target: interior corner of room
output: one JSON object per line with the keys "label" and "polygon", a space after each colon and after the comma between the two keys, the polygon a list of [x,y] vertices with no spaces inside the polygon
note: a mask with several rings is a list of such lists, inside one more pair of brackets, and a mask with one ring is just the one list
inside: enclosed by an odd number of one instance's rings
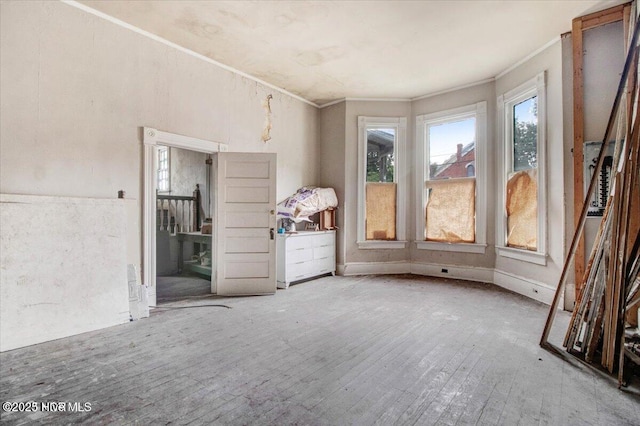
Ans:
{"label": "interior corner of room", "polygon": [[[561,7],[583,9],[564,24],[567,31],[519,53],[518,59],[476,77],[422,93],[405,92],[365,95],[315,90],[344,75],[309,72],[308,83],[291,78],[304,92],[284,87],[287,80],[276,70],[244,71],[251,58],[232,66],[212,53],[183,46],[193,37],[216,37],[225,28],[203,27],[181,37],[178,28],[194,17],[186,10],[161,34],[144,26],[144,3],[78,1],[44,2],[3,1],[0,5],[1,98],[0,217],[1,241],[0,348],[3,352],[123,324],[158,313],[155,307],[235,296],[268,295],[264,299],[284,297],[318,276],[330,276],[322,283],[343,277],[391,275],[444,279],[453,287],[461,280],[495,286],[571,313],[579,305],[592,262],[591,249],[600,242],[621,146],[634,137],[633,114],[610,121],[619,86],[637,16],[636,2],[575,2]],[[637,171],[625,171],[631,189],[619,205],[613,242],[626,259],[617,284],[638,269],[639,197]],[[297,219],[292,226],[277,207],[302,188],[331,188],[338,204]],[[292,66],[314,67],[347,56],[338,46],[325,46],[324,50],[291,53]],[[638,328],[638,285],[631,282],[621,317],[609,321]],[[621,104],[631,112],[637,104],[637,59],[629,64],[629,84]],[[602,135],[613,129],[608,151],[601,155]],[[406,79],[431,78],[426,70],[407,74]],[[290,4],[278,18],[284,22],[294,8]],[[608,356],[610,373],[619,349]],[[153,8],[179,6],[154,2]],[[606,338],[613,344],[619,330]],[[497,52],[485,59],[493,65]],[[572,243],[577,227],[582,234]]]}

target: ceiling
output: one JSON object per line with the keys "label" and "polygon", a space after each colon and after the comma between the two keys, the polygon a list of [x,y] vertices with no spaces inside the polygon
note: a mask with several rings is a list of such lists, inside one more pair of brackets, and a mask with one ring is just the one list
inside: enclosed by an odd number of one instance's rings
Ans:
{"label": "ceiling", "polygon": [[493,78],[571,29],[572,18],[623,3],[618,0],[531,1],[527,0],[493,1],[239,1],[150,1],[102,1],[80,0],[85,5],[301,97],[317,105],[323,105],[342,98],[410,99],[484,81]]}

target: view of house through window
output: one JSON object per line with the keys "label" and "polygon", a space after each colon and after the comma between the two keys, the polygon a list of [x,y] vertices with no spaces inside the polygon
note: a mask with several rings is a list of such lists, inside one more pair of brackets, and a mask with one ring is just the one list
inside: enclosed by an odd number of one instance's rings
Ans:
{"label": "view of house through window", "polygon": [[455,243],[460,242],[475,243],[475,195],[476,191],[475,166],[476,151],[475,147],[476,131],[476,119],[474,115],[463,119],[456,119],[428,125],[426,157],[428,169],[425,174],[426,178],[425,187],[426,194],[425,240],[430,241]]}
{"label": "view of house through window", "polygon": [[365,222],[366,234],[366,240],[396,240],[396,209],[397,187],[395,179],[395,163],[396,129],[392,128],[366,128],[366,186],[365,190],[366,214]]}
{"label": "view of house through window", "polygon": [[513,131],[511,140],[512,166],[507,180],[506,197],[507,227],[507,246],[535,251],[537,247],[538,224],[537,183],[538,120],[537,113],[537,96],[533,96],[512,105],[511,123]]}

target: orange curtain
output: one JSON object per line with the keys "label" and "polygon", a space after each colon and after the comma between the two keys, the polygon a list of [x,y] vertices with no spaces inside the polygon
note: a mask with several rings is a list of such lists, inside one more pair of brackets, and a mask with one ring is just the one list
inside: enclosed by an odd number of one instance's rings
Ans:
{"label": "orange curtain", "polygon": [[464,242],[471,243],[475,242],[475,179],[453,179],[428,182],[427,187],[430,191],[426,208],[426,240],[431,241],[457,243]]}
{"label": "orange curtain", "polygon": [[380,183],[368,182],[366,185],[366,240],[396,240],[396,183]]}
{"label": "orange curtain", "polygon": [[537,212],[537,169],[531,169],[517,172],[512,174],[509,178],[507,183],[506,200],[507,224],[507,246],[535,251],[537,248],[537,235],[538,231]]}

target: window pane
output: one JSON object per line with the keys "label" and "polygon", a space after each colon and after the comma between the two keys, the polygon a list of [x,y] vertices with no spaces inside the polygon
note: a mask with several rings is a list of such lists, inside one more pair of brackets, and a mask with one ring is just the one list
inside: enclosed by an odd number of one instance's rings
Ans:
{"label": "window pane", "polygon": [[537,167],[537,136],[538,132],[537,103],[537,95],[513,106],[513,171],[533,169]]}
{"label": "window pane", "polygon": [[395,129],[391,128],[378,128],[376,129],[367,129],[367,171],[366,182],[394,182],[394,161]]}
{"label": "window pane", "polygon": [[429,126],[429,156],[428,160],[429,168],[429,180],[468,177],[475,177],[475,117]]}
{"label": "window pane", "polygon": [[158,147],[158,160],[157,183],[157,187],[159,191],[169,191],[169,156],[167,147]]}

